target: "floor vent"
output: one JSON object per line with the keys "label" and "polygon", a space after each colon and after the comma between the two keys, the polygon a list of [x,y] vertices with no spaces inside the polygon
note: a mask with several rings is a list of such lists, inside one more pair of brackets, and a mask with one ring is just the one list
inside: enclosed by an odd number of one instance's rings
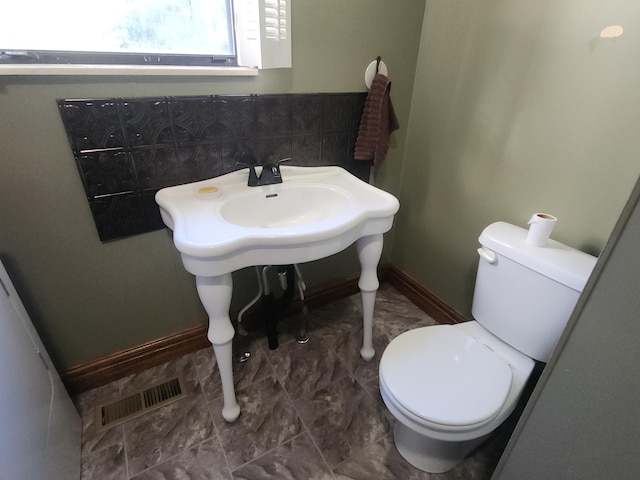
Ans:
{"label": "floor vent", "polygon": [[108,428],[126,421],[177,400],[185,396],[182,378],[177,377],[135,393],[111,403],[99,406],[96,410],[97,418],[97,424],[100,429]]}

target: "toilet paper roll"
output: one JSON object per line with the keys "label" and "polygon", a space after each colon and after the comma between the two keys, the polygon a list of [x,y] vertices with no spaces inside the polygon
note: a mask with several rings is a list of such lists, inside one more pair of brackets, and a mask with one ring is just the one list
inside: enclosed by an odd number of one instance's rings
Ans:
{"label": "toilet paper roll", "polygon": [[552,215],[544,213],[535,213],[531,218],[528,223],[530,226],[526,239],[526,243],[531,246],[538,247],[543,247],[547,242],[555,225],[557,218]]}

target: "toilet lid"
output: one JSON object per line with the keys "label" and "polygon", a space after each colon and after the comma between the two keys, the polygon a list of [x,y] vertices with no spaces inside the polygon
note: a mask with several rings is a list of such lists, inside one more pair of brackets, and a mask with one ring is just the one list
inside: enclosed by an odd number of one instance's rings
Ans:
{"label": "toilet lid", "polygon": [[509,365],[488,347],[470,336],[449,325],[441,325],[415,329],[399,335],[387,346],[380,363],[380,376],[397,403],[413,414],[433,423],[445,425],[470,425],[488,421],[496,415],[503,405],[510,389],[512,373]]}

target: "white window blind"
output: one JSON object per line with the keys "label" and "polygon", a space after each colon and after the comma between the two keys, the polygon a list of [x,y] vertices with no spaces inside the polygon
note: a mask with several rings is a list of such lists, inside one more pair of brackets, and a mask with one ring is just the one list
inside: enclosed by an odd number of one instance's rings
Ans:
{"label": "white window blind", "polygon": [[287,40],[287,0],[265,0],[264,14],[265,16],[265,34],[267,39],[274,39]]}
{"label": "white window blind", "polygon": [[292,64],[291,57],[291,0],[234,0],[236,39],[239,65],[264,69],[269,68],[290,68]]}

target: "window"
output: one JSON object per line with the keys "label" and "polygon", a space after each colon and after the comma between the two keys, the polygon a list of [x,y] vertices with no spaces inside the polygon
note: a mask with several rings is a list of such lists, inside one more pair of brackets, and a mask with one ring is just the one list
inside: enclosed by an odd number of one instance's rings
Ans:
{"label": "window", "polygon": [[0,65],[122,65],[165,66],[245,66],[263,68],[291,67],[290,16],[290,0],[57,0],[21,0],[4,4],[0,24]]}

